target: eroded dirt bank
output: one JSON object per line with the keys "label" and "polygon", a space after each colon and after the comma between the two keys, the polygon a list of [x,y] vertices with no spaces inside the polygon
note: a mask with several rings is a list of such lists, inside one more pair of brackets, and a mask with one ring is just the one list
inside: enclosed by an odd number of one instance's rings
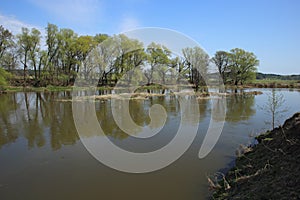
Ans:
{"label": "eroded dirt bank", "polygon": [[293,117],[285,121],[284,125],[257,137],[258,144],[252,147],[247,147],[244,154],[237,158],[235,167],[229,170],[225,176],[221,175],[220,177],[221,181],[217,183],[212,179],[209,179],[211,186],[215,189],[211,199],[300,199],[300,113],[296,113]]}

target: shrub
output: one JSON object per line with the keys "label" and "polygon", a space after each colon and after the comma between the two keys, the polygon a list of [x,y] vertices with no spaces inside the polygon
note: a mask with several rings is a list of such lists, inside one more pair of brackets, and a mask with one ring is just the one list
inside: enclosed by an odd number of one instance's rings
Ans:
{"label": "shrub", "polygon": [[0,91],[3,91],[4,90],[4,86],[8,85],[7,84],[7,78],[8,80],[11,76],[11,74],[9,73],[1,67],[0,68]]}

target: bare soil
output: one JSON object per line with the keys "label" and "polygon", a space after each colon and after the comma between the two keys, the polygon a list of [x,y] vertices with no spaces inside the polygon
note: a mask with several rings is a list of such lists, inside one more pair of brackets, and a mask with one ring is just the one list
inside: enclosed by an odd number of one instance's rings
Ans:
{"label": "bare soil", "polygon": [[293,199],[300,199],[300,113],[296,113],[293,117],[285,121],[284,125],[257,137],[258,142],[255,146],[246,148],[244,154],[237,158],[235,166],[227,172],[225,176],[219,176],[219,182],[211,182],[211,186],[213,187],[213,193],[210,199]]}

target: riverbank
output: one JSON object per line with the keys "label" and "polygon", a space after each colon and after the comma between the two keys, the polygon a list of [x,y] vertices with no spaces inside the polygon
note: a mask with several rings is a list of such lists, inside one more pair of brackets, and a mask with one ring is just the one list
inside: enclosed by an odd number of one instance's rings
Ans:
{"label": "riverbank", "polygon": [[[83,87],[65,86],[50,86],[52,85],[45,87],[35,87],[27,86],[29,87],[15,86],[5,86],[3,87],[3,91],[8,92],[58,92],[65,91],[82,90],[87,90],[91,88],[87,87]],[[114,88],[106,86],[108,87],[97,87],[98,90],[111,90]]]}
{"label": "riverbank", "polygon": [[300,88],[300,81],[292,80],[255,80],[247,85],[248,87],[263,88]]}
{"label": "riverbank", "polygon": [[210,177],[209,180],[213,193],[211,199],[300,199],[300,117],[300,113],[296,113],[293,117],[285,121],[284,125],[257,137],[258,143],[252,147],[243,147],[243,153],[236,160],[235,166],[224,175],[220,173],[219,176],[219,182],[215,182]]}

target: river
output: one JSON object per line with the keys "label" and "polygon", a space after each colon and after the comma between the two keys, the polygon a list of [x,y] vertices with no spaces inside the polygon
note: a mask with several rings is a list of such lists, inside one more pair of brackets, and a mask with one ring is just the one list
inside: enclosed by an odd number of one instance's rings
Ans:
{"label": "river", "polygon": [[[27,92],[9,93],[0,95],[0,199],[122,199],[173,199],[205,199],[208,194],[207,176],[217,171],[228,168],[234,160],[237,148],[242,144],[246,145],[254,142],[254,135],[265,131],[271,128],[270,122],[271,116],[262,107],[268,100],[271,89],[249,89],[242,92],[256,90],[264,93],[260,95],[242,94],[226,96],[226,102],[227,108],[226,119],[222,133],[215,147],[205,158],[199,159],[198,154],[211,119],[211,100],[206,98],[198,100],[200,115],[199,123],[189,119],[184,119],[187,126],[199,128],[196,137],[186,152],[180,158],[170,165],[162,169],[148,173],[135,174],[122,172],[112,169],[98,161],[88,152],[80,139],[75,126],[72,111],[72,102],[63,100],[72,98],[72,92]],[[151,122],[148,113],[150,107],[155,104],[161,104],[165,109],[167,116],[166,123],[157,135],[146,139],[138,139],[128,135],[118,127],[113,118],[110,100],[100,100],[95,102],[97,118],[107,137],[114,143],[124,149],[137,152],[147,152],[161,148],[173,139],[182,120],[179,105],[175,96],[155,96],[142,100],[130,100],[130,113],[134,122],[140,126],[145,126]],[[284,94],[286,111],[276,118],[277,123],[283,123],[285,119],[300,110],[300,91],[292,89],[276,89],[277,93]],[[157,130],[161,125],[161,121],[153,119],[152,128]],[[105,137],[104,135],[87,135],[86,138]],[[140,131],[136,131],[137,136]]]}

